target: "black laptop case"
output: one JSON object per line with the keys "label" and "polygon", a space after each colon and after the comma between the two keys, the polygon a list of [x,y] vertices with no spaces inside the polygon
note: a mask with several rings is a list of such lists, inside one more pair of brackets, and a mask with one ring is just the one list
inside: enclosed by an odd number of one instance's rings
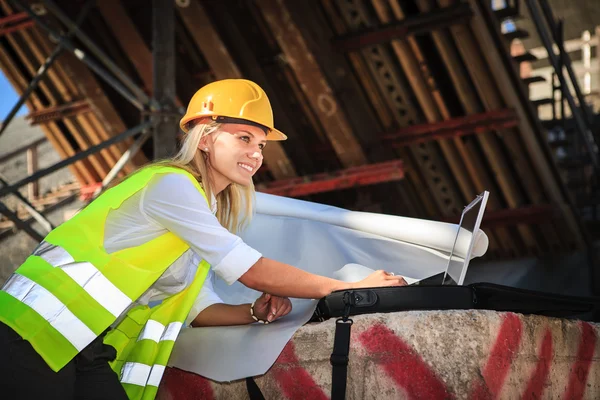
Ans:
{"label": "black laptop case", "polygon": [[333,317],[347,317],[355,315],[374,313],[384,313],[415,310],[454,310],[477,309],[515,312],[525,314],[533,314],[561,318],[574,318],[584,320],[598,320],[592,316],[600,311],[600,298],[568,296],[516,288],[490,283],[474,283],[466,286],[444,286],[440,285],[426,286],[412,286],[347,290],[336,291],[320,300],[311,321],[323,321]]}

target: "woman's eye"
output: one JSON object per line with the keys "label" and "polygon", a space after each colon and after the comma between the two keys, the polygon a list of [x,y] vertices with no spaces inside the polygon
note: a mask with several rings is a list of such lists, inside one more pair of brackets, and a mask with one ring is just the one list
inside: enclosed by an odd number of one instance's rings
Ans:
{"label": "woman's eye", "polygon": [[239,138],[247,143],[251,142],[250,141],[250,137],[248,136],[242,136]]}
{"label": "woman's eye", "polygon": [[266,144],[261,144],[263,143],[259,144],[259,147],[262,151],[264,149],[265,145]]}

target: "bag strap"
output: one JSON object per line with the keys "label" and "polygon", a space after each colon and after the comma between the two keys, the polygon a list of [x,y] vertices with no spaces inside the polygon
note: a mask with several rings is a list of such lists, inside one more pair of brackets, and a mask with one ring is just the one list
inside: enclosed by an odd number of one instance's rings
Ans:
{"label": "bag strap", "polygon": [[330,358],[330,362],[332,366],[332,385],[331,400],[344,400],[345,398],[347,379],[347,367],[349,359],[349,350],[351,331],[353,320],[346,318],[340,318],[336,320],[336,325],[334,341],[334,346],[332,354]]}
{"label": "bag strap", "polygon": [[246,380],[246,384],[248,393],[250,400],[265,400],[265,398],[260,389],[254,380],[253,377],[247,377]]}

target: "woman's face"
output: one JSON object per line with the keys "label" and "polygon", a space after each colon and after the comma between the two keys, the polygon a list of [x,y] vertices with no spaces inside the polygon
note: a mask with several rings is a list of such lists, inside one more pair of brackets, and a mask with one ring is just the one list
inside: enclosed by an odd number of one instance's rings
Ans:
{"label": "woman's face", "polygon": [[262,151],[266,143],[266,134],[260,127],[242,124],[232,124],[228,123],[222,125],[219,130],[204,138],[200,142],[199,149],[208,155],[213,182],[218,193],[231,183],[235,183],[245,186],[251,184],[253,176],[261,165],[263,160]]}

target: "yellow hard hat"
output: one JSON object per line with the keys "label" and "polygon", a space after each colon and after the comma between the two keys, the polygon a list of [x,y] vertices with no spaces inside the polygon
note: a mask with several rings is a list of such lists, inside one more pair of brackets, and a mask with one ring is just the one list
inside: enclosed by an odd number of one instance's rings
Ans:
{"label": "yellow hard hat", "polygon": [[249,121],[267,129],[267,140],[284,140],[288,137],[278,130],[274,128],[273,113],[268,97],[262,88],[252,81],[241,79],[227,79],[213,82],[204,86],[196,92],[190,101],[186,113],[180,122],[180,127],[184,132],[188,132],[188,122],[199,118],[210,117],[216,121],[244,123]]}

